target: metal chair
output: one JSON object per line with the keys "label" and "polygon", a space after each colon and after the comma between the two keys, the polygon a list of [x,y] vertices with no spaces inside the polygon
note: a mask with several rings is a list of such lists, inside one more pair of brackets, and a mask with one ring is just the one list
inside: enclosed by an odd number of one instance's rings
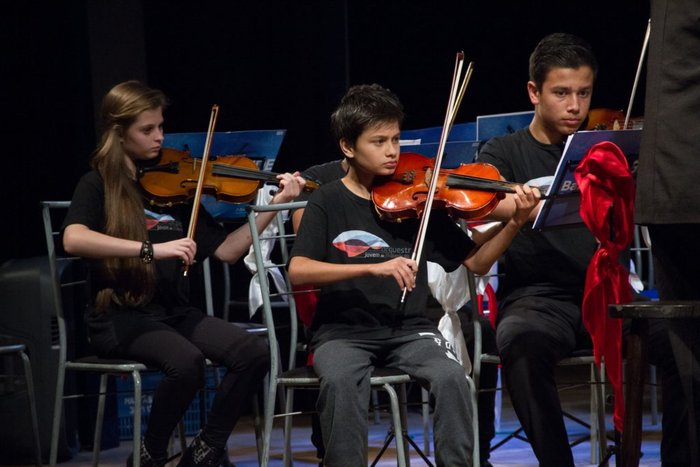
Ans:
{"label": "metal chair", "polygon": [[[298,329],[297,315],[294,294],[286,272],[289,256],[290,243],[295,235],[285,233],[282,211],[303,208],[306,202],[297,202],[267,206],[249,206],[248,213],[257,268],[259,272],[263,301],[263,317],[268,329],[270,348],[272,360],[264,421],[262,466],[268,466],[270,455],[270,445],[274,417],[285,417],[284,428],[284,465],[291,465],[291,453],[290,438],[292,423],[291,419],[294,393],[294,388],[319,388],[319,379],[310,366],[295,367],[295,352],[291,352],[287,369],[283,371],[279,357],[279,347],[277,333],[274,325],[275,319],[271,301],[282,299],[287,301],[289,312],[291,348],[296,348]],[[406,420],[405,415],[405,406],[399,402],[404,396],[405,384],[414,381],[408,374],[389,368],[377,368],[371,378],[372,388],[380,388],[388,392],[394,430],[398,462],[400,466],[408,465],[407,446],[404,442]],[[255,226],[255,217],[258,212],[277,212],[278,233],[273,237],[261,237]],[[280,247],[281,261],[277,264],[266,264],[260,243],[266,240],[277,241]],[[267,271],[271,268],[279,268],[283,273],[287,289],[286,291],[271,292]],[[284,389],[286,402],[283,414],[275,414],[275,398],[279,389]],[[478,443],[475,443],[475,462],[478,463]],[[472,397],[472,406],[476,414],[476,400]],[[472,395],[476,394],[472,385]],[[399,388],[398,395],[395,386]]]}
{"label": "metal chair", "polygon": [[[93,466],[99,466],[100,449],[108,380],[109,376],[130,376],[133,382],[134,411],[133,416],[133,449],[135,453],[140,452],[141,438],[142,389],[141,380],[142,371],[159,371],[136,361],[116,359],[105,359],[94,356],[83,357],[72,359],[68,359],[68,344],[70,340],[68,335],[66,319],[64,314],[62,296],[68,288],[84,287],[84,293],[88,293],[85,272],[80,272],[81,277],[75,278],[67,282],[63,281],[64,272],[71,268],[74,272],[80,270],[81,258],[59,255],[56,243],[59,239],[59,232],[55,227],[63,217],[54,213],[60,209],[64,214],[70,205],[70,201],[41,201],[42,213],[49,260],[50,278],[57,334],[56,341],[59,351],[59,359],[57,367],[56,395],[53,416],[50,454],[49,463],[51,467],[56,466],[59,435],[62,416],[63,399],[69,397],[81,397],[82,395],[65,396],[64,391],[65,377],[66,371],[80,371],[100,374],[97,415],[95,424],[93,450]],[[183,423],[179,426],[181,449],[187,448]],[[135,455],[133,461],[134,467],[140,467],[139,455]]]}
{"label": "metal chair", "polygon": [[[582,354],[575,354],[559,361],[558,366],[588,365],[590,369],[590,380],[584,384],[590,384],[590,419],[588,423],[564,411],[564,416],[589,429],[590,435],[575,440],[569,445],[573,446],[589,438],[591,444],[590,453],[591,464],[604,459],[607,453],[605,419],[605,406],[604,402],[602,369],[598,369],[591,352],[586,352]],[[474,346],[473,379],[478,392],[482,364],[488,364],[501,365],[500,356],[482,353],[481,327],[478,318],[480,311],[477,306],[472,305],[472,309],[474,325]],[[491,452],[513,438],[528,441],[525,437],[520,434],[523,430],[521,426],[491,447]],[[468,283],[471,297],[477,297],[474,273],[468,271]]]}
{"label": "metal chair", "polygon": [[[26,352],[26,345],[14,342],[12,338],[8,339],[4,339],[0,346],[0,357],[5,356],[10,357],[14,356],[19,358],[22,362],[27,395],[27,399],[31,421],[35,455],[35,466],[40,467],[42,463],[39,429],[38,424],[32,372],[30,360]],[[5,386],[11,390],[15,387],[14,374],[7,374],[8,382]]]}

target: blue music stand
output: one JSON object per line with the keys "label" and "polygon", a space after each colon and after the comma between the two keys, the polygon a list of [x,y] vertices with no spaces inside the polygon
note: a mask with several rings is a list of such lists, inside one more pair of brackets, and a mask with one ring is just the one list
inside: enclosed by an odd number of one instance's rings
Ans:
{"label": "blue music stand", "polygon": [[636,169],[641,137],[641,129],[631,129],[627,130],[605,130],[581,131],[569,136],[565,145],[564,151],[554,176],[553,180],[546,193],[547,197],[534,222],[533,229],[541,230],[584,223],[579,214],[580,204],[580,191],[574,176],[575,168],[592,146],[600,142],[609,141],[617,145],[626,156],[633,173]]}
{"label": "blue music stand", "polygon": [[[474,161],[478,148],[478,142],[475,138],[476,134],[476,126],[474,122],[454,124],[446,142],[442,168],[454,168],[463,163],[470,163]],[[402,131],[400,140],[401,152],[411,152],[432,158],[436,157],[442,126],[422,129]]]}
{"label": "blue music stand", "polygon": [[[428,128],[401,131],[401,136],[402,146],[404,141],[408,144],[411,142],[415,144],[438,143],[442,132],[442,127],[430,127]],[[471,141],[476,139],[476,122],[468,122],[453,125],[449,135],[447,141]]]}
{"label": "blue music stand", "polygon": [[486,141],[494,137],[513,133],[522,128],[527,127],[532,120],[535,111],[517,112],[477,116],[476,125],[476,139],[480,141]]}

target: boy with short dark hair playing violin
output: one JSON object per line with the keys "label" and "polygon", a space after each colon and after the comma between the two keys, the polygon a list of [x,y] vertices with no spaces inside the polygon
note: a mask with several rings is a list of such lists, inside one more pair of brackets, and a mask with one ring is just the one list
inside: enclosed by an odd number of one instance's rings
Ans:
{"label": "boy with short dark hair playing violin", "polygon": [[[381,220],[370,200],[371,190],[376,178],[393,174],[399,164],[399,139],[403,110],[398,98],[388,90],[376,84],[351,87],[331,117],[335,137],[348,163],[348,173],[341,179],[324,185],[312,195],[305,210],[293,250],[289,273],[293,284],[315,284],[321,287],[313,328],[314,368],[322,380],[317,404],[326,452],[324,465],[364,465],[367,461],[367,416],[370,389],[369,380],[373,366],[392,367],[404,371],[426,385],[435,401],[435,449],[438,465],[471,465],[473,444],[469,387],[462,367],[432,321],[424,313],[428,296],[426,260],[435,261],[449,271],[463,264],[476,273],[486,273],[506,248],[538,201],[539,191],[519,186],[514,197],[518,212],[492,238],[478,247],[444,212],[434,211],[428,227],[423,258],[418,265],[411,257],[418,221],[408,220],[398,223]],[[408,291],[402,304],[401,299],[404,288]]]}

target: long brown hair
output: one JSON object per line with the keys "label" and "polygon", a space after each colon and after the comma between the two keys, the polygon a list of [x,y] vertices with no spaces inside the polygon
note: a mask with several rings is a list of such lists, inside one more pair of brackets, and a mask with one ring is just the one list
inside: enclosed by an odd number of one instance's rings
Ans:
{"label": "long brown hair", "polygon": [[[105,192],[104,217],[105,221],[104,232],[108,235],[120,238],[141,241],[147,240],[148,236],[142,196],[134,180],[134,174],[127,164],[127,155],[121,146],[121,141],[126,132],[142,112],[166,107],[167,103],[165,95],[157,89],[152,89],[137,81],[126,81],[113,87],[103,99],[101,107],[101,139],[92,158],[92,166],[101,176],[104,182]],[[155,287],[155,272],[153,263],[145,264],[137,257],[131,258],[110,258],[103,261],[104,269],[108,282],[114,287],[101,290],[98,294],[96,304],[98,311],[105,311],[112,302],[126,306],[139,306],[147,303],[152,298]]]}

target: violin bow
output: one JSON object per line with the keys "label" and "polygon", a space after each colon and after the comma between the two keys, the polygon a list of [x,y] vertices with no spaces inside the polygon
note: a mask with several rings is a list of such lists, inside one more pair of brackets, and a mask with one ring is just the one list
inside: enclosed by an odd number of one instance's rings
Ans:
{"label": "violin bow", "polygon": [[[193,200],[193,205],[187,236],[188,238],[193,239],[195,234],[197,220],[199,211],[201,195],[202,195],[207,164],[208,162],[214,130],[218,114],[219,109],[218,105],[214,104],[211,111],[209,125],[207,132],[198,181]],[[183,268],[183,275],[187,277],[188,267],[186,264]],[[194,168],[196,165],[196,160],[195,162],[193,166]]]}
{"label": "violin bow", "polygon": [[636,92],[644,60],[648,46],[650,35],[651,21],[649,18],[646,30],[637,70],[636,72],[631,94],[630,99],[625,117],[623,129],[627,129]]}
{"label": "violin bow", "polygon": [[[412,255],[412,259],[418,263],[420,262],[425,241],[426,233],[438,180],[438,176],[444,154],[445,146],[455,118],[473,71],[473,62],[469,62],[466,70],[463,74],[464,52],[458,52],[456,58],[449,98],[443,126],[435,159],[434,167],[430,182],[424,210],[419,224],[417,236]],[[401,299],[403,305],[408,290],[405,287]]]}

